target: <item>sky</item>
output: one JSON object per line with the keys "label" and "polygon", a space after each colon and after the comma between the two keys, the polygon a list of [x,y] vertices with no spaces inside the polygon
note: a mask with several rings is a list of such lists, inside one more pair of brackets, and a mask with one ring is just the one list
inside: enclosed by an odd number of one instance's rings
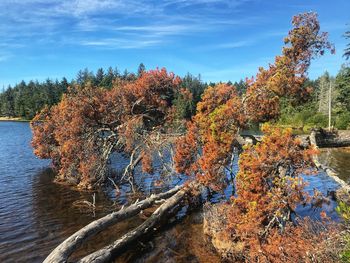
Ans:
{"label": "sky", "polygon": [[146,0],[0,0],[0,88],[15,84],[21,81],[53,79],[60,79],[65,76],[69,80],[75,77],[78,71],[85,68],[95,71],[99,68],[118,67],[122,73],[125,68],[134,72],[142,61],[148,69],[165,67],[176,74],[182,76],[189,72],[196,75],[200,74],[204,81],[236,81],[255,75],[259,66],[266,66],[273,61],[275,56],[281,53],[284,38],[290,29],[292,16],[304,12],[314,11],[318,13],[321,26],[321,30],[329,32],[329,40],[335,44],[336,55],[329,54],[312,62],[309,72],[310,78],[316,78],[326,70],[335,75],[345,61],[342,55],[347,42],[343,35],[350,27],[350,0],[166,0],[162,1]]}

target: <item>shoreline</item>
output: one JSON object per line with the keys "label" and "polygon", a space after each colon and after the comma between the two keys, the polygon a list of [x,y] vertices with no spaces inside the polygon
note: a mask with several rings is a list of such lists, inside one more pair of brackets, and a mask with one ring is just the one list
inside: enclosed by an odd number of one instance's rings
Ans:
{"label": "shoreline", "polygon": [[32,120],[24,119],[23,119],[19,117],[0,117],[0,121],[6,121],[21,122],[29,122]]}

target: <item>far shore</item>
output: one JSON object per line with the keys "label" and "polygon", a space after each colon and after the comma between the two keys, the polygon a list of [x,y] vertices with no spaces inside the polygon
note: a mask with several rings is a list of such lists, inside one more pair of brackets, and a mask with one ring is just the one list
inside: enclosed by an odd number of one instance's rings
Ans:
{"label": "far shore", "polygon": [[24,122],[30,122],[30,120],[25,119],[18,117],[0,117],[0,121],[9,121]]}

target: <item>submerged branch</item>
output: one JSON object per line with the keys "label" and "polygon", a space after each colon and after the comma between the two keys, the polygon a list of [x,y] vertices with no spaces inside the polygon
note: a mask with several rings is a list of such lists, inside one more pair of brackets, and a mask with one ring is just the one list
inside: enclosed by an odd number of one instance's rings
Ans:
{"label": "submerged branch", "polygon": [[68,257],[79,247],[86,241],[93,236],[104,230],[109,227],[125,219],[129,218],[138,214],[142,210],[147,208],[151,206],[158,200],[168,198],[172,196],[178,192],[183,186],[178,186],[166,192],[155,195],[152,195],[148,198],[142,201],[134,203],[126,208],[122,209],[117,212],[114,212],[92,222],[75,233],[69,237],[54,249],[50,254],[45,260],[44,262],[48,263],[48,262],[52,263],[67,262]]}
{"label": "submerged branch", "polygon": [[165,201],[146,221],[136,228],[127,233],[123,236],[111,244],[85,257],[78,261],[80,263],[95,262],[93,263],[111,262],[109,261],[114,258],[119,251],[149,232],[156,230],[156,226],[166,214],[176,207],[185,196],[186,192],[185,190],[180,190],[174,195]]}

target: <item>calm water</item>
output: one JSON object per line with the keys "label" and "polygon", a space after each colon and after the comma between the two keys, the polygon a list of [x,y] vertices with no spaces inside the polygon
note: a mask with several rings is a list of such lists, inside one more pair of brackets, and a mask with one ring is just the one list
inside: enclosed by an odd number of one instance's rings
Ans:
{"label": "calm water", "polygon": [[350,183],[350,147],[348,148],[341,148],[325,149],[321,149],[321,152],[319,158],[322,163],[332,168],[336,171],[339,177],[345,181],[345,182]]}
{"label": "calm water", "polygon": [[[102,193],[96,193],[96,202],[97,208],[94,214],[91,210],[74,205],[76,201],[92,200],[92,193],[83,193],[75,191],[68,187],[52,183],[53,175],[48,161],[37,159],[33,154],[30,145],[31,133],[28,123],[12,122],[0,122],[0,262],[41,262],[50,252],[54,247],[71,234],[93,220],[102,216],[128,202],[132,197],[126,194],[115,200],[112,190],[108,198]],[[158,233],[154,239],[135,246],[133,250],[129,251],[115,261],[117,262],[209,262],[216,262],[220,259],[203,246],[204,240],[202,233],[201,215],[198,211],[185,218],[179,218],[182,222],[169,227]],[[123,222],[100,234],[76,253],[73,258],[86,254],[111,242],[121,235],[142,222],[144,218],[137,216],[127,221]],[[308,177],[310,184],[309,189],[318,188],[324,193],[337,187],[335,183],[322,173],[316,177]],[[143,192],[157,191],[145,177],[140,183]],[[301,214],[309,215],[317,217],[319,209],[299,208]],[[335,152],[330,154],[336,160],[344,158],[349,160],[347,154]],[[334,202],[323,208],[332,214]],[[345,170],[344,174],[349,176],[349,170]],[[336,168],[343,172],[343,166]],[[331,164],[338,165],[338,161]],[[218,200],[221,196],[214,196]],[[230,188],[225,193],[229,194]]]}

